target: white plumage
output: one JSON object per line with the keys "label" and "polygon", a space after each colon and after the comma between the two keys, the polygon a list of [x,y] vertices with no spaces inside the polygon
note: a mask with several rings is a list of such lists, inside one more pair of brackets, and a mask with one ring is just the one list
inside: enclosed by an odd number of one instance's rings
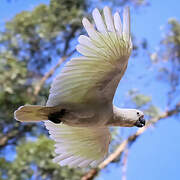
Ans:
{"label": "white plumage", "polygon": [[[93,17],[98,31],[96,31],[94,27],[87,18],[83,18],[82,23],[89,36],[82,35],[78,38],[79,43],[76,48],[79,53],[83,55],[83,56],[71,59],[65,66],[60,74],[56,78],[53,82],[51,87],[50,94],[47,104],[47,106],[56,106],[62,102],[66,102],[75,103],[81,101],[86,101],[86,96],[87,92],[91,90],[91,92],[87,97],[88,99],[90,94],[92,95],[96,102],[99,95],[95,96],[98,92],[97,92],[97,86],[101,86],[108,77],[112,79],[108,74],[113,74],[113,72],[118,71],[116,76],[120,76],[115,84],[111,95],[109,98],[112,100],[114,93],[119,82],[121,78],[125,71],[132,48],[132,45],[130,40],[129,19],[129,10],[130,9],[126,8],[124,14],[124,22],[122,28],[120,17],[117,11],[115,15],[114,22],[109,8],[105,6],[104,10],[105,24],[97,8],[93,12]],[[106,94],[102,94],[102,96],[106,96]],[[114,30],[116,26],[117,31]]]}
{"label": "white plumage", "polygon": [[[75,49],[84,56],[71,59],[53,83],[50,92],[51,93],[46,106],[54,106],[60,104],[61,101],[68,101],[76,103],[82,101],[82,102],[86,100],[85,95],[89,90],[96,91],[96,82],[100,82],[107,73],[112,71],[122,56],[127,56],[127,60],[131,51],[132,44],[124,38],[130,37],[129,22],[129,9],[125,8],[124,16],[123,31],[122,28],[121,21],[118,11],[115,15],[114,22],[109,8],[105,6],[104,11],[105,24],[98,8],[94,9],[92,13],[95,24],[98,31],[96,31],[93,25],[89,22],[87,18],[83,18],[83,25],[89,36],[82,35],[78,38],[79,43]],[[51,122],[46,122],[45,124],[51,136],[58,144],[56,147],[56,152],[58,155],[54,161],[61,164],[59,165],[66,165],[73,166],[86,167],[88,164],[96,166],[99,162],[103,161],[107,154],[110,141],[110,137],[108,128],[85,128],[73,127],[62,125],[56,125]],[[63,149],[69,154],[62,159],[63,152],[60,151]],[[122,69],[126,63],[127,65],[127,61],[125,58],[126,62],[122,62]],[[93,92],[93,96],[95,96],[96,92]],[[97,97],[93,98],[97,101]]]}
{"label": "white plumage", "polygon": [[[83,18],[82,23],[88,35],[89,36],[81,35],[78,39],[79,44],[76,46],[77,51],[83,56],[73,58],[65,65],[60,74],[56,77],[51,86],[49,98],[45,107],[25,106],[19,108],[15,113],[15,118],[20,121],[38,121],[45,120],[45,127],[49,130],[50,136],[56,143],[55,148],[56,155],[54,162],[58,163],[62,166],[67,165],[71,167],[79,167],[96,166],[105,159],[108,153],[108,149],[110,141],[110,134],[107,126],[125,126],[129,127],[136,126],[141,127],[145,125],[142,112],[135,109],[120,109],[111,104],[117,87],[127,67],[128,61],[132,48],[130,33],[130,21],[129,8],[125,8],[123,15],[123,24],[118,12],[115,13],[113,17],[109,8],[105,7],[103,11],[104,16],[103,18],[97,8],[93,10],[92,14],[96,28],[91,24],[87,18]],[[55,120],[59,120],[64,123],[54,124]]]}
{"label": "white plumage", "polygon": [[56,143],[55,148],[56,146],[55,152],[57,153],[57,157],[54,160],[54,162],[59,163],[61,166],[68,165],[71,167],[77,166],[81,167],[85,167],[90,164],[91,165],[95,166],[105,158],[107,154],[110,141],[110,134],[107,127],[97,128],[99,129],[93,128],[88,127],[90,128],[73,127],[61,124],[55,124],[49,121],[46,121],[45,124],[48,130],[49,130],[50,136]]}

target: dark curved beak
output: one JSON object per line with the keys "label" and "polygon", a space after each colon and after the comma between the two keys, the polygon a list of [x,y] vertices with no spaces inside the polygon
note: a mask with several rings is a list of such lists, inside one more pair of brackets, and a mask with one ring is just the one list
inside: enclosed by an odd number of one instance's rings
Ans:
{"label": "dark curved beak", "polygon": [[144,116],[140,116],[142,117],[138,117],[140,118],[136,121],[135,126],[140,127],[144,127],[146,123],[145,118],[144,120]]}

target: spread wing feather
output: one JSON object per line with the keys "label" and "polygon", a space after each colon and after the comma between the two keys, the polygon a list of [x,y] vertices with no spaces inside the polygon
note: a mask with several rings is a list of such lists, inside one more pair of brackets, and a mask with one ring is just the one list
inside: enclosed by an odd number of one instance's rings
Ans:
{"label": "spread wing feather", "polygon": [[[86,104],[101,102],[111,102],[118,84],[124,73],[125,72],[132,47],[131,38],[130,40],[129,9],[125,9],[123,21],[123,26],[119,14],[120,13],[115,13],[114,17],[112,17],[109,7],[104,7],[104,20],[97,8],[93,12],[93,16],[97,31],[87,18],[84,18],[82,22],[85,29],[89,37],[82,35],[78,38],[79,43],[76,48],[78,52],[82,54],[83,56],[71,59],[64,67],[60,73],[53,82],[50,91],[50,95],[46,106],[55,106],[64,103]],[[68,165],[72,167],[85,167],[89,165],[94,166],[98,165],[106,157],[110,140],[110,134],[108,128],[105,127],[91,128],[72,127],[60,124],[55,124],[47,120],[45,124],[52,138],[57,143],[55,144],[57,157],[53,160],[61,165]]]}
{"label": "spread wing feather", "polygon": [[106,6],[104,9],[104,21],[98,9],[96,9],[92,12],[97,31],[87,18],[83,18],[82,23],[89,36],[82,35],[78,38],[79,43],[76,48],[78,52],[82,54],[83,56],[71,59],[65,66],[61,72],[56,78],[52,84],[50,91],[50,95],[46,106],[55,106],[61,103],[84,103],[102,101],[112,101],[116,88],[126,69],[129,57],[131,52],[132,46],[130,35],[129,8],[126,8],[123,15],[123,26],[118,12],[115,13],[114,17],[112,17],[110,9]]}
{"label": "spread wing feather", "polygon": [[108,148],[110,141],[110,135],[109,131],[107,127],[101,128],[88,128],[72,127],[61,124],[55,124],[49,121],[46,121],[45,124],[48,130],[49,130],[50,136],[56,142],[55,147],[56,156],[54,160],[54,162],[58,163],[62,166],[63,166],[67,165],[71,167],[75,167],[79,166],[80,167],[95,166],[104,160],[108,152]]}

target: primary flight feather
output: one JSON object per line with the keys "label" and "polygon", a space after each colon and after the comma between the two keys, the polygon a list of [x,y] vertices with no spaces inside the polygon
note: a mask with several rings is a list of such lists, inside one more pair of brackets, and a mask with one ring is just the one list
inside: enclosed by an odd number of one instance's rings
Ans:
{"label": "primary flight feather", "polygon": [[46,106],[28,106],[30,105],[21,106],[15,113],[15,119],[24,122],[33,122],[44,121],[47,129],[49,130],[50,136],[56,142],[55,147],[56,156],[54,162],[72,167],[86,167],[89,165],[94,167],[104,160],[108,153],[108,149],[111,138],[108,126],[117,126],[132,127],[134,126],[141,127],[145,126],[144,113],[135,109],[121,109],[113,105],[112,101],[118,84],[125,72],[132,49],[132,43],[130,33],[130,17],[129,8],[125,8],[123,14],[123,24],[117,11],[113,17],[109,7],[104,7],[102,16],[97,8],[93,10],[92,14],[96,28],[91,24],[87,18],[83,18],[82,22],[88,36],[82,35],[78,38],[79,43],[75,49],[83,56],[73,58],[65,65],[60,74],[56,77],[51,86],[50,93]]}

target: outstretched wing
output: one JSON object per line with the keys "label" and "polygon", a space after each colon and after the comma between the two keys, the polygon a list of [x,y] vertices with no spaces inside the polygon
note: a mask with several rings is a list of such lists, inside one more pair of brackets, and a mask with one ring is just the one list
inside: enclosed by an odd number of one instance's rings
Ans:
{"label": "outstretched wing", "polygon": [[128,59],[130,55],[132,48],[130,33],[130,24],[129,9],[125,8],[123,15],[123,26],[118,12],[115,13],[113,18],[108,6],[103,9],[104,15],[103,19],[100,13],[97,8],[92,13],[97,30],[93,26],[88,20],[87,18],[84,18],[82,22],[89,36],[89,37],[82,35],[79,38],[79,43],[76,48],[83,56],[71,59],[65,66],[61,72],[57,77],[52,84],[50,91],[50,95],[46,106],[55,106],[61,103],[84,103],[88,103],[107,102],[112,101],[114,95],[119,82],[123,75],[127,67]]}
{"label": "outstretched wing", "polygon": [[86,167],[89,165],[94,167],[104,160],[108,152],[108,148],[110,141],[110,134],[108,128],[104,127],[105,128],[90,128],[72,127],[61,124],[55,124],[49,121],[46,121],[45,124],[47,129],[49,130],[50,136],[56,142],[55,147],[55,151],[57,155],[54,160],[54,161],[62,166],[69,165],[67,166],[74,167]]}

